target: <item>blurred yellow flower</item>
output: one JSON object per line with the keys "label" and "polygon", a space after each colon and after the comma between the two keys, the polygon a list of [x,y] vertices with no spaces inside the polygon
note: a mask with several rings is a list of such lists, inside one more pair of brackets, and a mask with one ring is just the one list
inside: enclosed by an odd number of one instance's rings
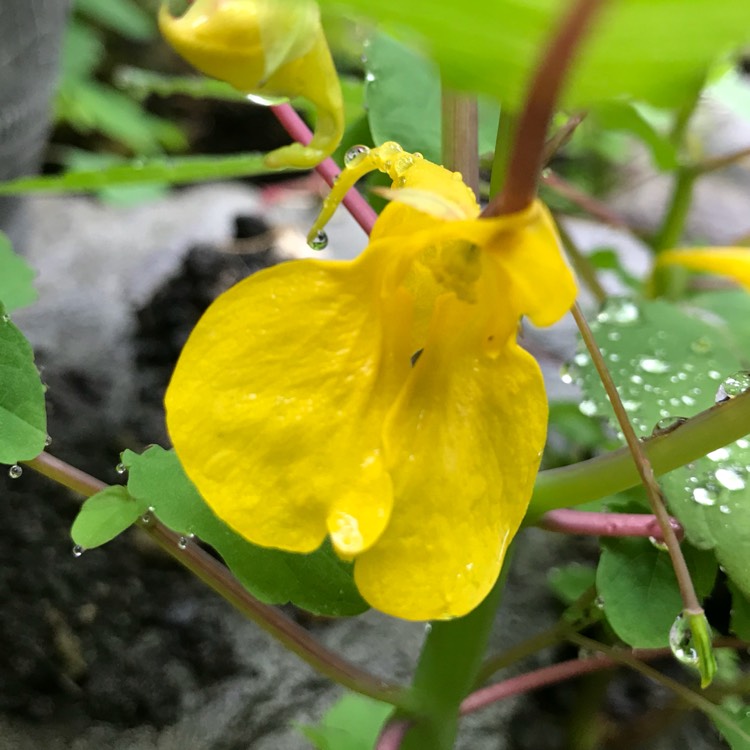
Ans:
{"label": "blurred yellow flower", "polygon": [[538,363],[516,343],[519,318],[527,314],[536,325],[551,325],[569,309],[575,297],[575,282],[561,255],[551,217],[539,202],[514,215],[481,220],[474,195],[458,175],[388,143],[353,160],[337,184],[326,214],[361,172],[380,167],[393,178],[392,201],[377,220],[367,249],[354,261],[294,260],[257,273],[219,297],[196,326],[181,355],[166,396],[168,428],[183,467],[217,515],[252,543],[303,553],[313,551],[329,536],[338,555],[354,561],[355,582],[366,601],[381,611],[410,621],[465,615],[480,603],[497,580],[504,555],[526,512],[545,439],[548,409]]}
{"label": "blurred yellow flower", "polygon": [[195,0],[182,17],[171,16],[166,0],[160,10],[159,23],[162,34],[174,49],[201,72],[227,82],[265,104],[266,99],[304,97],[314,105],[317,111],[316,129],[309,146],[296,143],[267,154],[266,163],[271,168],[283,167],[312,168],[337,148],[343,134],[344,114],[340,85],[320,22],[319,9],[313,0]]}
{"label": "blurred yellow flower", "polygon": [[750,292],[750,248],[744,247],[707,247],[703,248],[679,249],[664,251],[657,256],[657,266],[670,265],[678,265],[693,271],[728,276]]}

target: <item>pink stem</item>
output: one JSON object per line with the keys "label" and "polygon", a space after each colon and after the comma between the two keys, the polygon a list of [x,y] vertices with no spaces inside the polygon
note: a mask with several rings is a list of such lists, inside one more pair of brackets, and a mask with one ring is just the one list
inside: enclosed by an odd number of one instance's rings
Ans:
{"label": "pink stem", "polygon": [[379,736],[375,746],[375,750],[398,750],[408,731],[411,726],[412,722],[404,719],[396,719],[388,722],[384,727]]}
{"label": "pink stem", "polygon": [[[556,509],[545,513],[539,520],[538,525],[547,530],[573,534],[622,537],[626,536],[639,537],[652,537],[657,540],[662,541],[662,533],[656,516],[646,514],[608,513],[589,512],[567,509]],[[669,522],[679,538],[683,538],[684,532],[678,521],[672,518]]]}
{"label": "pink stem", "polygon": [[[296,141],[306,145],[310,142],[313,136],[311,131],[290,104],[280,104],[270,108],[280,123],[291,137]],[[352,187],[343,200],[343,203],[363,230],[369,235],[377,217],[376,213],[356,189]],[[336,178],[340,173],[340,169],[333,159],[327,158],[315,167],[316,170],[331,187],[334,183]]]}
{"label": "pink stem", "polygon": [[[504,699],[538,689],[542,687],[593,672],[621,666],[614,660],[605,656],[594,656],[584,659],[575,659],[539,669],[483,688],[472,693],[460,705],[460,715],[472,713]],[[671,650],[666,649],[649,649],[633,650],[630,654],[644,661],[669,655]]]}

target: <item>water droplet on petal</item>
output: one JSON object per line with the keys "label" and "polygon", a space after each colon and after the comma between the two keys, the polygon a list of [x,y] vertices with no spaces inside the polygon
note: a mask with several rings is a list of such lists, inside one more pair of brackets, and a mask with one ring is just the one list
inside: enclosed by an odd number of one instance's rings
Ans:
{"label": "water droplet on petal", "polygon": [[351,168],[356,166],[369,154],[370,150],[366,145],[354,145],[346,153],[344,157],[344,166]]}
{"label": "water droplet on petal", "polygon": [[674,622],[670,630],[669,637],[669,644],[673,654],[677,660],[684,664],[693,666],[698,664],[698,653],[693,644],[692,634],[688,622],[681,613]]}
{"label": "water droplet on petal", "polygon": [[83,553],[84,552],[84,548],[80,545],[75,545],[72,549],[72,553],[74,557],[79,558]]}
{"label": "water droplet on petal", "polygon": [[317,250],[321,250],[325,249],[328,245],[328,235],[323,231],[321,230],[317,232],[314,238],[310,239],[309,245],[312,249]]}
{"label": "water droplet on petal", "polygon": [[16,464],[10,467],[8,472],[10,479],[17,479],[21,477],[23,473],[23,469],[20,465]]}
{"label": "water droplet on petal", "polygon": [[743,370],[735,373],[723,380],[716,393],[715,402],[718,403],[725,401],[740,395],[750,388],[750,371]]}

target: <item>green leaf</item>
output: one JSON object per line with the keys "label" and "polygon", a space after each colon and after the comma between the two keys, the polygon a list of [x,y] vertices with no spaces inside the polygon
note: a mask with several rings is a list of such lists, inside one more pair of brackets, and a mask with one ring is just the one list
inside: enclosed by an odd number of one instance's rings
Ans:
{"label": "green leaf", "polygon": [[598,105],[593,113],[599,125],[610,131],[623,131],[631,134],[640,140],[650,151],[655,165],[661,170],[671,170],[677,166],[677,150],[670,140],[667,134],[661,133],[634,104],[623,101],[612,101]]}
{"label": "green leaf", "polygon": [[99,34],[85,24],[71,20],[66,29],[63,39],[63,50],[61,58],[61,82],[59,86],[64,87],[68,82],[76,80],[83,80],[92,76],[104,57],[105,48]]}
{"label": "green leaf", "polygon": [[734,709],[725,708],[723,711],[727,718],[727,722],[719,721],[714,717],[712,717],[717,728],[732,750],[750,750],[750,706],[743,705]]}
{"label": "green leaf", "polygon": [[234,532],[214,515],[185,474],[175,453],[153,445],[141,455],[128,451],[122,453],[122,461],[129,470],[128,489],[139,505],[141,512],[152,510],[159,519],[177,533],[187,536],[194,534],[217,551],[242,585],[255,596],[268,603],[292,603],[314,613],[332,616],[358,614],[367,609],[353,582],[351,566],[339,560],[328,543],[308,556],[255,546]]}
{"label": "green leaf", "polygon": [[[597,592],[603,599],[606,618],[617,635],[628,645],[638,648],[654,648],[668,646],[670,628],[684,607],[668,553],[657,549],[649,540],[641,538],[602,539],[602,553],[596,575]],[[712,555],[683,544],[683,550],[698,596],[706,596],[713,586],[718,566]]]}
{"label": "green leaf", "polygon": [[35,272],[22,257],[14,253],[9,238],[0,230],[0,300],[4,305],[7,312],[26,306],[34,302],[38,296],[32,282],[35,276]]}
{"label": "green leaf", "polygon": [[730,620],[730,628],[733,633],[743,640],[750,640],[750,600],[744,596],[741,590],[730,580],[727,582],[732,598],[732,604]]}
{"label": "green leaf", "polygon": [[[579,54],[565,98],[568,105],[586,105],[624,95],[672,106],[690,97],[712,59],[750,38],[750,5],[744,0],[724,0],[719,13],[713,0],[693,0],[687,7],[683,0],[634,0],[605,4]],[[450,82],[458,88],[487,93],[516,109],[523,100],[526,86],[552,31],[558,26],[560,14],[571,6],[562,0],[464,0],[323,0],[322,5],[366,14],[382,23],[398,25],[423,39],[424,46],[439,63]]]}
{"label": "green leaf", "polygon": [[548,576],[548,583],[553,592],[563,604],[568,605],[573,604],[589,589],[595,585],[596,579],[596,568],[574,562],[562,567],[550,569]]}
{"label": "green leaf", "polygon": [[84,15],[90,20],[95,22],[103,27],[113,31],[126,38],[136,42],[151,41],[156,35],[156,27],[153,16],[148,13],[133,0],[107,0],[103,2],[99,0],[75,0],[75,11]]}
{"label": "green leaf", "polygon": [[[439,68],[425,57],[382,32],[374,37],[367,50],[366,65],[367,74],[366,103],[371,131],[376,145],[392,139],[397,142],[407,151],[423,153],[426,158],[437,163],[441,163],[441,90]],[[494,151],[499,114],[498,105],[483,98],[479,105],[479,154]]]}
{"label": "green leaf", "polygon": [[12,323],[0,301],[0,463],[11,464],[36,457],[44,450],[47,433],[44,388],[35,364],[32,348],[19,329]]}
{"label": "green leaf", "polygon": [[126,488],[121,486],[110,486],[87,499],[82,506],[71,528],[71,536],[75,544],[87,549],[98,547],[110,541],[134,524],[141,512],[139,506],[129,494]]}
{"label": "green leaf", "polygon": [[227,157],[199,156],[141,159],[125,165],[118,165],[103,169],[69,172],[59,176],[45,177],[25,177],[0,184],[0,195],[32,193],[79,192],[97,191],[110,186],[152,183],[179,184],[273,173],[264,164],[264,154],[235,154]]}
{"label": "green leaf", "polygon": [[374,747],[383,725],[393,710],[393,707],[358,694],[346,693],[326,714],[317,726],[299,726],[300,731],[311,741],[317,750],[370,750]]}
{"label": "green leaf", "polygon": [[[748,367],[747,353],[750,349],[750,294],[715,292],[696,296],[682,308],[663,301],[636,303],[625,300],[612,300],[593,324],[595,336],[611,368],[622,399],[637,433],[647,436],[657,421],[688,417],[713,406],[718,387],[726,376]],[[696,547],[706,550],[713,549],[719,562],[745,595],[750,596],[750,467],[750,439],[743,438],[661,478],[661,484],[670,510],[684,526],[688,540]],[[614,427],[616,422],[588,355],[579,352],[571,372],[582,386],[585,398],[579,407],[588,415],[606,416]]]}

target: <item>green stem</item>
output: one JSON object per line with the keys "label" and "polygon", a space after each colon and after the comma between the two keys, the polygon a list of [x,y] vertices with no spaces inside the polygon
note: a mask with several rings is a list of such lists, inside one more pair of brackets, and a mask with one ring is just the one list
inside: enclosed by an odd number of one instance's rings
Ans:
{"label": "green stem", "polygon": [[461,172],[464,183],[474,191],[475,195],[479,195],[478,117],[477,103],[476,98],[444,89],[442,95],[442,161],[446,168]]}
{"label": "green stem", "polygon": [[599,281],[596,270],[587,257],[576,244],[558,216],[555,216],[555,221],[559,235],[568,258],[576,274],[600,305],[606,301],[608,294]]}
{"label": "green stem", "polygon": [[402,746],[402,750],[449,750],[453,747],[458,725],[460,703],[474,686],[505,584],[511,556],[512,548],[506,556],[500,576],[491,592],[477,608],[464,617],[449,621],[433,623],[426,638],[414,677],[412,699],[416,701],[418,718]]}
{"label": "green stem", "polygon": [[[628,447],[570,466],[539,472],[525,524],[531,525],[546,511],[585,503],[623,491],[640,483],[640,478]],[[697,459],[750,433],[750,391],[700,413],[673,431],[644,441],[643,447],[656,475],[664,474]]]}
{"label": "green stem", "polygon": [[[180,537],[154,518],[145,523],[141,521],[138,525],[155,543],[237,609],[318,672],[354,691],[380,701],[386,702],[406,710],[411,706],[407,691],[400,687],[386,682],[358,667],[316,641],[307,631],[288,618],[276,608],[261,602],[244,589],[227,568],[197,544],[190,544],[185,550],[178,544]],[[33,470],[85,497],[90,497],[108,486],[104,483],[45,452],[24,464]]]}
{"label": "green stem", "polygon": [[694,185],[699,173],[691,166],[681,166],[676,170],[674,187],[669,207],[661,227],[657,233],[654,243],[654,249],[657,253],[678,246],[683,233],[686,220],[692,201]]}
{"label": "green stem", "polygon": [[503,109],[500,114],[496,139],[494,155],[491,173],[489,197],[492,198],[501,192],[504,186],[510,161],[511,155],[517,124],[517,118],[509,111]]}

